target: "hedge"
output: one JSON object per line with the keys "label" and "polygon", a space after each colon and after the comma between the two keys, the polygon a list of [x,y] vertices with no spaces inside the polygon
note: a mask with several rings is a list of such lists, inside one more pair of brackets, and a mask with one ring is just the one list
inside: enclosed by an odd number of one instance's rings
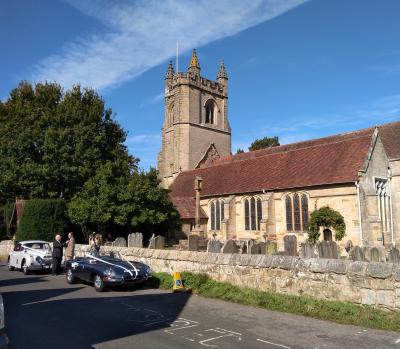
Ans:
{"label": "hedge", "polygon": [[39,240],[52,241],[56,233],[64,234],[67,228],[66,207],[64,200],[60,199],[34,199],[26,202],[23,214],[20,221],[16,236],[16,241],[31,240]]}

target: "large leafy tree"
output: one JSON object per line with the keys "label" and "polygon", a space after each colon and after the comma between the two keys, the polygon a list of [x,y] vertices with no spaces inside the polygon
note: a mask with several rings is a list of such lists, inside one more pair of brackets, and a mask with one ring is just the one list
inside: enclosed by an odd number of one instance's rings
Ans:
{"label": "large leafy tree", "polygon": [[109,162],[99,168],[95,176],[86,182],[81,192],[75,195],[69,205],[69,216],[73,222],[80,225],[86,233],[94,229],[103,233],[117,230],[119,233],[137,230],[145,232],[155,232],[164,233],[169,229],[177,227],[179,216],[168,198],[168,191],[160,188],[155,170],[151,169],[149,173],[132,171],[122,164]]}
{"label": "large leafy tree", "polygon": [[265,137],[260,139],[256,139],[256,140],[252,142],[248,149],[251,151],[257,150],[270,147],[278,146],[280,145],[279,140],[280,139],[276,136],[274,137]]}
{"label": "large leafy tree", "polygon": [[66,92],[56,83],[41,83],[33,85],[23,81],[18,87],[12,90],[7,100],[0,103],[0,197],[1,201],[13,200],[18,196],[28,199],[35,198],[63,198],[68,200],[81,190],[84,183],[95,175],[96,170],[108,162],[122,161],[132,170],[136,167],[137,160],[129,155],[123,143],[126,137],[125,132],[113,118],[112,109],[105,109],[105,104],[101,97],[92,89],[86,89],[76,86]]}

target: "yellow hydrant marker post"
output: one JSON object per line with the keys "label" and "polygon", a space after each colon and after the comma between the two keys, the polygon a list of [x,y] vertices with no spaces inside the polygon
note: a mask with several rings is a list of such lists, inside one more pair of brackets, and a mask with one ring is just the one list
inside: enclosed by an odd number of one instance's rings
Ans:
{"label": "yellow hydrant marker post", "polygon": [[173,275],[173,283],[174,281],[173,287],[173,291],[183,291],[184,289],[184,288],[181,277],[180,272],[174,272]]}

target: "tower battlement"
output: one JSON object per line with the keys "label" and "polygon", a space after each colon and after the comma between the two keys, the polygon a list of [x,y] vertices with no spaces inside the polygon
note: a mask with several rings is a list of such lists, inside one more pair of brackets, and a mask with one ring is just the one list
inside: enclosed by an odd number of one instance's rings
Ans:
{"label": "tower battlement", "polygon": [[196,50],[193,51],[187,72],[175,72],[171,61],[169,65],[165,77],[165,113],[162,131],[162,148],[158,157],[158,173],[164,187],[170,186],[179,172],[196,168],[208,164],[218,157],[231,154],[231,132],[228,117],[228,79],[223,60],[220,65],[216,80],[212,80],[201,76],[201,69]]}

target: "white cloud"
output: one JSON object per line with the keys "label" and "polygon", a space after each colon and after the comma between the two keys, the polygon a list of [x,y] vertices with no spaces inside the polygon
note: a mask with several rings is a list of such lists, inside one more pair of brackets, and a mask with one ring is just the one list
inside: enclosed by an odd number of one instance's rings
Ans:
{"label": "white cloud", "polygon": [[145,148],[152,147],[156,145],[159,146],[161,142],[161,134],[140,134],[138,135],[130,136],[126,139],[125,143],[128,147],[132,147],[136,149],[141,148]]}
{"label": "white cloud", "polygon": [[114,86],[137,76],[148,69],[161,63],[174,55],[177,40],[182,51],[201,46],[224,37],[233,35],[248,28],[273,18],[308,0],[200,0],[196,1],[174,0],[164,0],[110,1],[100,0],[95,2],[88,0],[67,0],[68,3],[86,15],[94,17],[105,25],[104,31],[75,41],[64,46],[60,52],[46,58],[33,67],[32,80],[37,81],[47,80],[56,81],[67,87],[79,82],[83,85],[101,89]]}

